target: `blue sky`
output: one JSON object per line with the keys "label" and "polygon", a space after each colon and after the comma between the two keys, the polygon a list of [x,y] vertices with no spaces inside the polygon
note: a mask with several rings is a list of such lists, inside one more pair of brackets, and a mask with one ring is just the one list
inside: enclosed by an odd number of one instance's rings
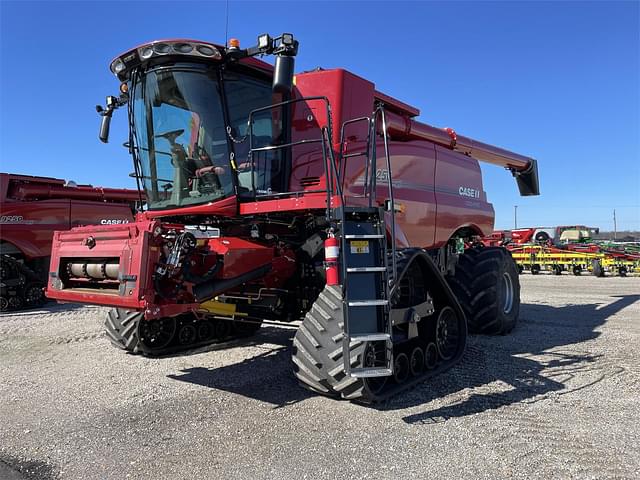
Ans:
{"label": "blue sky", "polygon": [[[343,67],[376,83],[378,89],[422,109],[421,120],[436,126],[450,126],[459,133],[539,158],[542,196],[521,198],[509,173],[491,165],[484,168],[485,188],[496,209],[496,227],[513,227],[513,205],[518,205],[518,226],[581,223],[611,229],[613,208],[617,211],[618,229],[640,229],[640,2],[472,2],[241,2],[229,0],[229,34],[249,46],[259,33],[291,31],[301,42],[296,69]],[[103,186],[133,186],[131,161],[121,144],[126,138],[124,110],[114,117],[110,144],[102,145],[97,138],[99,119],[93,107],[119,86],[107,67],[112,57],[145,41],[162,38],[183,37],[223,42],[225,37],[225,2],[15,2],[0,0],[0,170],[36,175],[55,176]]]}

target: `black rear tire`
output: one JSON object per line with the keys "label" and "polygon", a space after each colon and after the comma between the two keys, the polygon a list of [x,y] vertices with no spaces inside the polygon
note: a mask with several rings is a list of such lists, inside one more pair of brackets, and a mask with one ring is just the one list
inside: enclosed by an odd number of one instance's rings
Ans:
{"label": "black rear tire", "polygon": [[604,277],[605,273],[601,263],[599,260],[594,260],[592,266],[592,272],[593,276],[600,277]]}
{"label": "black rear tire", "polygon": [[465,313],[470,333],[492,335],[507,334],[515,327],[519,315],[520,299],[520,287],[517,266],[508,250],[501,247],[486,247],[482,248],[471,248],[459,257],[454,276],[446,277],[450,285]]}
{"label": "black rear tire", "polygon": [[550,238],[547,232],[541,231],[542,232],[538,232],[535,236],[535,241],[539,243],[545,243],[549,241],[551,239]]}

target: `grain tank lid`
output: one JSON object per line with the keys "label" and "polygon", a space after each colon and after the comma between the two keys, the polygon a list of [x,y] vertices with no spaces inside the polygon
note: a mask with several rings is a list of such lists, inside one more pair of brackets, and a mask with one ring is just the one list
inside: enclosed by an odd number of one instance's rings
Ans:
{"label": "grain tank lid", "polygon": [[393,111],[402,115],[405,115],[411,118],[420,115],[420,110],[414,107],[376,90],[374,93],[374,97],[376,101],[380,101],[384,103],[388,110]]}

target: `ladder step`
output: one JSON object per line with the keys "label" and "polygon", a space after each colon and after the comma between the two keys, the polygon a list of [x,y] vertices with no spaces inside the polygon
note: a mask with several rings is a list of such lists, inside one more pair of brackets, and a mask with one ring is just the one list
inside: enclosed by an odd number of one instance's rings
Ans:
{"label": "ladder step", "polygon": [[350,267],[348,268],[347,269],[347,273],[353,273],[372,272],[383,272],[387,270],[387,268],[385,267]]}
{"label": "ladder step", "polygon": [[362,342],[371,341],[385,341],[391,339],[391,335],[387,333],[370,333],[368,334],[358,334],[349,336],[349,340],[352,341]]}
{"label": "ladder step", "polygon": [[348,234],[343,237],[348,240],[367,239],[380,239],[384,238],[384,235],[380,234],[370,234],[358,235],[352,234]]}
{"label": "ladder step", "polygon": [[352,301],[348,302],[348,306],[353,307],[377,306],[381,306],[388,305],[388,300],[380,299],[382,300],[370,300]]}
{"label": "ladder step", "polygon": [[391,376],[393,373],[392,369],[386,368],[366,367],[368,368],[363,368],[353,369],[349,372],[351,377],[359,378],[376,377]]}

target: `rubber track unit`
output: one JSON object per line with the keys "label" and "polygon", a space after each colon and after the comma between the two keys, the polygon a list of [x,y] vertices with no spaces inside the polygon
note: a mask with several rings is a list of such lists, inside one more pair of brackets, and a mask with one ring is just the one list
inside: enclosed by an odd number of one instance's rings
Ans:
{"label": "rubber track unit", "polygon": [[[465,313],[469,332],[475,334],[499,335],[509,333],[516,325],[519,313],[520,301],[520,287],[518,273],[518,268],[507,249],[500,247],[476,247],[468,249],[459,256],[455,269],[455,275],[446,277]],[[507,291],[509,282],[512,290],[512,302],[509,312],[505,307]],[[508,275],[509,279],[503,277]]]}
{"label": "rubber track unit", "polygon": [[141,340],[141,327],[144,322],[154,322],[143,319],[143,314],[139,311],[113,308],[108,311],[105,321],[105,331],[112,344],[116,347],[131,353],[149,356],[159,356],[178,353],[191,349],[253,335],[261,326],[261,320],[253,320],[244,322],[216,319],[207,319],[199,320],[191,315],[185,315],[171,319],[175,324],[175,328],[171,336],[161,348],[151,348]]}
{"label": "rubber track unit", "polygon": [[0,282],[1,286],[0,301],[0,311],[17,310],[42,306],[46,300],[44,293],[45,285],[34,271],[10,255],[2,254],[0,260]]}
{"label": "rubber track unit", "polygon": [[[459,316],[461,339],[455,356],[449,361],[438,362],[437,366],[417,376],[411,376],[405,381],[399,384],[395,383],[392,377],[381,377],[387,379],[385,386],[379,392],[374,390],[370,382],[379,380],[356,378],[347,375],[344,370],[343,349],[344,325],[343,320],[342,291],[341,286],[326,286],[305,317],[294,338],[292,359],[294,373],[303,387],[315,392],[326,395],[364,403],[376,403],[387,399],[425,380],[450,368],[460,360],[466,343],[466,326],[463,313],[443,278],[442,283]],[[406,272],[411,261],[416,253],[425,251],[419,249],[406,249],[398,252],[397,265],[397,272]],[[361,366],[367,344],[362,342],[352,342],[350,346],[350,360],[352,367]],[[415,347],[416,343],[410,340],[404,343],[405,350],[400,346],[394,345],[394,355]],[[402,275],[398,275],[400,285]]]}

